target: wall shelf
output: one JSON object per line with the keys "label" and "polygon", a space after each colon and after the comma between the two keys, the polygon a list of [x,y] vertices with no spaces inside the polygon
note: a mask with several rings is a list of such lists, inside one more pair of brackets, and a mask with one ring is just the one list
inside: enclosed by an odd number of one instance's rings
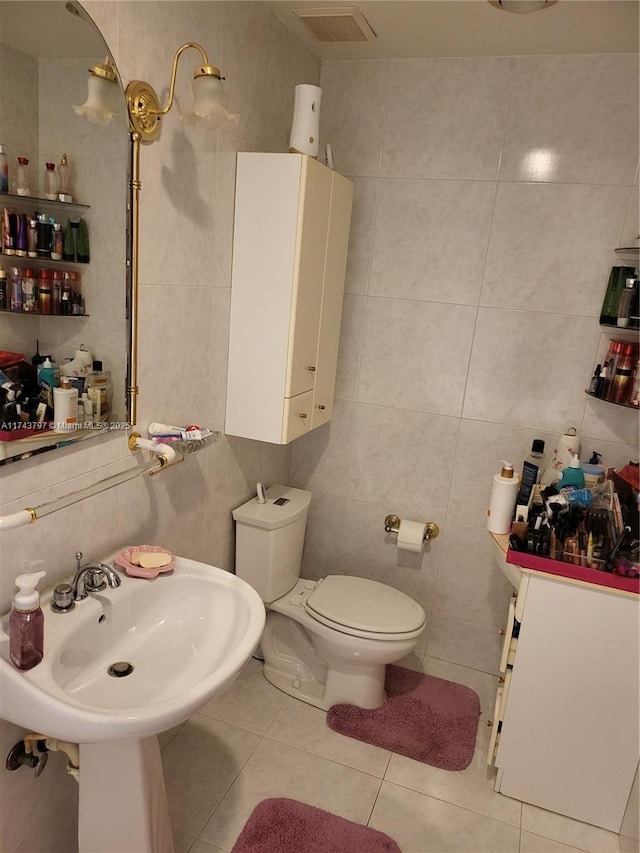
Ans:
{"label": "wall shelf", "polygon": [[63,202],[36,196],[23,196],[11,193],[0,193],[0,200],[4,206],[10,206],[14,208],[20,208],[20,212],[25,212],[36,208],[44,212],[48,209],[58,212],[64,210],[77,215],[82,215],[90,210],[90,206],[73,202]]}
{"label": "wall shelf", "polygon": [[614,405],[619,407],[629,409],[638,412],[640,408],[629,403],[620,403],[602,398],[587,390],[585,390],[585,394],[590,397],[599,401],[610,405]]}
{"label": "wall shelf", "polygon": [[51,267],[61,269],[68,267],[75,269],[83,269],[89,266],[89,262],[83,262],[59,260],[43,257],[34,257],[11,255],[0,253],[0,265],[6,269],[7,266],[16,266],[20,268],[31,268],[38,269]]}
{"label": "wall shelf", "polygon": [[5,314],[14,316],[33,317],[50,317],[70,319],[71,318],[89,317],[91,315],[87,313],[77,314],[55,314],[53,313],[47,314],[37,311],[30,312],[20,311],[13,311],[9,309],[0,309],[0,314]]}

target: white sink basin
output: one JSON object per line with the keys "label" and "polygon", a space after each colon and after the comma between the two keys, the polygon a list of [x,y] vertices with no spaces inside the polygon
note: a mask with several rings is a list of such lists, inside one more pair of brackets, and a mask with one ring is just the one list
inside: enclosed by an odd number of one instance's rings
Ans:
{"label": "white sink basin", "polygon": [[[0,638],[0,718],[53,737],[80,743],[93,743],[122,738],[142,738],[162,732],[186,719],[232,681],[257,647],[265,622],[265,608],[258,594],[245,582],[218,568],[176,556],[174,570],[150,580],[129,577],[120,571],[122,586],[91,594],[66,614],[54,614],[49,607],[50,595],[43,595],[45,657],[39,665],[22,673],[11,664],[9,653],[8,616],[3,617]],[[123,678],[108,675],[110,665],[122,662],[130,663],[134,670]]]}

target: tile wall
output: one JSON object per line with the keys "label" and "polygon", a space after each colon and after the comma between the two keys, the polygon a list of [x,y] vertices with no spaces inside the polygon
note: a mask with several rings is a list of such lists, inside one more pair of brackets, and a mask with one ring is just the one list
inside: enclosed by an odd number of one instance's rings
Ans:
{"label": "tile wall", "polygon": [[[7,608],[15,576],[25,565],[46,564],[49,584],[71,571],[76,549],[93,558],[124,542],[158,540],[177,553],[233,568],[231,509],[251,496],[256,480],[288,480],[291,456],[294,483],[314,490],[305,564],[307,576],[335,571],[379,577],[414,594],[430,609],[430,655],[491,671],[507,588],[493,569],[482,518],[492,472],[505,453],[520,460],[537,434],[549,440],[575,422],[613,465],[627,460],[636,437],[627,412],[599,409],[581,397],[599,342],[596,317],[614,246],[637,231],[634,182],[637,75],[630,56],[431,61],[427,62],[328,64],[323,71],[323,133],[335,148],[337,168],[355,180],[356,197],[335,418],[330,425],[287,449],[229,437],[152,481],[141,479],[3,536],[1,547],[0,607]],[[235,159],[237,150],[286,151],[296,82],[320,83],[320,65],[259,2],[180,2],[84,0],[113,52],[123,80],[146,79],[165,92],[173,52],[182,43],[197,38],[226,75],[227,109],[240,115],[238,124],[211,134],[179,120],[190,94],[189,62],[180,63],[176,107],[164,122],[161,141],[142,151],[140,425],[156,420],[207,423],[223,429]],[[37,781],[29,772],[0,772],[0,849],[55,853],[74,849],[77,784],[53,763]],[[37,504],[132,463],[123,436],[114,436],[2,469],[2,514]],[[444,531],[423,560],[400,558],[382,530],[383,515],[392,510],[407,518],[434,518]],[[554,181],[533,181],[523,151],[532,145],[561,151]],[[0,724],[0,754],[5,755],[22,731]]]}
{"label": "tile wall", "polygon": [[[557,436],[573,425],[581,432],[584,459],[597,449],[607,465],[618,466],[638,457],[637,413],[584,397],[601,346],[598,318],[611,264],[622,262],[612,250],[632,243],[638,232],[638,60],[634,55],[582,55],[341,62],[323,62],[321,80],[323,90],[322,137],[332,145],[337,169],[354,179],[355,199],[346,288],[335,414],[332,423],[293,443],[291,483],[314,491],[304,557],[305,575],[354,574],[384,581],[415,596],[428,612],[427,655],[494,673],[510,587],[495,568],[484,518],[493,475],[505,457],[520,466],[535,437],[543,438],[552,451]],[[397,552],[394,536],[384,535],[384,518],[390,511],[408,519],[437,521],[442,533],[423,556]]]}
{"label": "tile wall", "polygon": [[[160,141],[142,150],[142,183],[140,287],[139,424],[143,429],[153,420],[224,426],[231,251],[236,151],[243,150],[283,151],[288,149],[295,83],[319,83],[320,65],[260,2],[139,2],[88,0],[83,4],[100,28],[112,52],[125,85],[131,79],[145,79],[166,96],[173,54],[182,43],[195,40],[206,47],[212,62],[224,69],[228,111],[241,115],[238,123],[215,132],[184,124],[180,117],[190,104],[192,58],[189,51],[181,58],[175,107],[164,121]],[[14,580],[26,564],[46,568],[51,585],[74,569],[74,552],[80,549],[89,560],[128,542],[160,541],[176,553],[232,569],[234,556],[231,510],[254,494],[256,480],[287,482],[290,450],[241,439],[223,437],[213,448],[152,479],[138,480],[45,518],[28,527],[4,533],[0,542],[0,613],[8,608]],[[77,783],[64,774],[64,760],[55,755],[45,773],[36,780],[30,770],[0,771],[0,850],[61,853],[76,849]],[[0,510],[2,514],[37,505],[132,465],[124,432],[42,457],[0,468]],[[24,732],[3,721],[0,725],[0,754],[4,756]],[[110,154],[106,151],[97,177],[106,173]],[[122,320],[112,333],[120,336],[125,325]]]}

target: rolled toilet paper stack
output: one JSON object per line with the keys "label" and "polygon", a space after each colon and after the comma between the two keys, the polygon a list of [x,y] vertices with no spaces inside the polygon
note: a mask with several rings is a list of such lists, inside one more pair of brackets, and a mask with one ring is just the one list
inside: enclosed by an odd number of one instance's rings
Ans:
{"label": "rolled toilet paper stack", "polygon": [[427,526],[425,523],[401,519],[397,537],[397,548],[401,550],[417,553],[421,553],[424,551],[425,537]]}

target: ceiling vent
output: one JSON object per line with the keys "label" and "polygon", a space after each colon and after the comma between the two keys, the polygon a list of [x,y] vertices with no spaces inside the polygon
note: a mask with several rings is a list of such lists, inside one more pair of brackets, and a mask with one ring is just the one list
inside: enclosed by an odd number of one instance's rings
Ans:
{"label": "ceiling vent", "polygon": [[293,9],[294,14],[299,17],[316,40],[324,42],[353,42],[372,41],[376,39],[375,33],[358,7],[352,6],[331,7],[300,9]]}

